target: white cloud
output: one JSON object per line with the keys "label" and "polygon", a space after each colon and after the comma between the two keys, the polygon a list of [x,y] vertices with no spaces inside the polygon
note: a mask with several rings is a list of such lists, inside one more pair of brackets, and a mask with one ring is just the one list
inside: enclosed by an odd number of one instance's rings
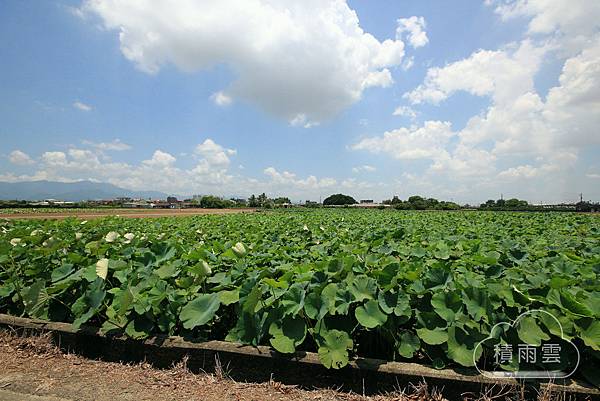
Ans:
{"label": "white cloud", "polygon": [[217,105],[221,107],[225,107],[231,105],[233,101],[233,99],[225,93],[223,91],[219,91],[217,92],[212,94],[210,98]]}
{"label": "white cloud", "polygon": [[414,105],[426,102],[435,104],[439,103],[458,91],[464,91],[477,96],[491,96],[496,103],[502,103],[511,102],[517,95],[533,90],[535,73],[539,70],[543,57],[549,49],[545,46],[538,47],[528,40],[524,40],[517,46],[513,44],[504,49],[495,51],[485,50],[480,50],[474,53],[468,58],[449,64],[444,67],[435,67],[428,70],[424,83],[412,91],[404,94]]}
{"label": "white cloud", "polygon": [[307,118],[306,114],[298,114],[293,118],[289,121],[290,125],[294,127],[298,127],[309,128],[319,125],[319,123],[315,121],[309,121]]}
{"label": "white cloud", "polygon": [[151,159],[145,160],[142,163],[147,166],[154,167],[167,167],[172,165],[176,161],[175,157],[168,153],[160,150],[156,150],[153,155]]}
{"label": "white cloud", "polygon": [[97,143],[92,141],[86,140],[82,140],[82,144],[89,146],[96,149],[100,151],[123,151],[131,149],[131,146],[123,142],[118,138],[110,142],[103,142]]}
{"label": "white cloud", "polygon": [[315,176],[311,175],[303,179],[297,178],[296,174],[287,171],[279,172],[273,167],[269,167],[263,170],[264,174],[270,177],[271,184],[276,184],[280,189],[285,188],[297,190],[309,190],[329,188],[336,185],[337,181],[331,177],[326,177],[319,179]]}
{"label": "white cloud", "polygon": [[28,154],[19,150],[13,150],[9,155],[9,160],[12,164],[24,166],[34,164],[35,162]]}
{"label": "white cloud", "polygon": [[365,150],[375,154],[382,153],[386,153],[397,159],[413,160],[418,159],[436,159],[446,153],[445,146],[455,134],[452,130],[450,122],[432,121],[426,121],[422,127],[401,128],[391,131],[385,132],[381,137],[376,137],[366,138],[351,146],[352,150]]}
{"label": "white cloud", "polygon": [[416,119],[417,113],[411,107],[405,106],[399,106],[394,110],[393,115],[396,116],[403,116],[408,117],[412,119]]}
{"label": "white cloud", "polygon": [[214,166],[218,166],[227,167],[231,161],[229,157],[234,155],[238,152],[233,149],[227,149],[216,143],[212,139],[208,138],[202,143],[196,146],[195,151],[196,154],[202,156],[210,165]]}
{"label": "white cloud", "polygon": [[[344,1],[332,0],[281,1],[249,0],[241,2],[232,0],[211,0],[202,2],[187,0],[128,1],[124,0],[87,0],[81,8],[85,13],[99,16],[107,30],[118,30],[122,54],[144,72],[155,74],[166,64],[173,64],[185,72],[204,70],[218,64],[226,64],[234,72],[236,79],[226,91],[229,96],[250,101],[268,112],[290,121],[304,114],[305,122],[316,123],[332,117],[360,99],[364,90],[374,86],[388,86],[393,82],[388,68],[400,65],[404,54],[404,43],[400,40],[387,39],[381,42],[360,27],[358,16]],[[422,33],[415,36],[416,43],[423,43]]]}
{"label": "white cloud", "polygon": [[363,165],[361,166],[357,166],[352,168],[352,172],[357,173],[364,172],[368,172],[368,173],[377,171],[375,170],[377,169],[373,166],[367,165]]}
{"label": "white cloud", "polygon": [[413,16],[409,18],[402,18],[397,20],[398,26],[396,32],[397,38],[401,38],[403,34],[407,33],[408,41],[413,48],[424,47],[429,41],[427,35],[425,31],[426,23],[424,17],[419,17]]}
{"label": "white cloud", "polygon": [[52,166],[56,166],[65,165],[67,162],[67,158],[65,153],[63,152],[55,151],[51,151],[49,152],[44,152],[41,157],[43,162],[47,164]]}
{"label": "white cloud", "polygon": [[92,110],[93,108],[93,107],[89,105],[79,101],[75,101],[73,104],[73,107],[82,111],[88,112]]}
{"label": "white cloud", "polygon": [[529,33],[538,34],[549,34],[559,30],[564,34],[575,38],[596,33],[600,27],[600,2],[593,0],[571,0],[567,1],[553,0],[511,0],[503,2],[493,1],[489,3],[497,4],[495,11],[505,20],[517,17],[531,17],[528,27]]}
{"label": "white cloud", "polygon": [[401,65],[402,70],[407,71],[413,67],[414,65],[414,56],[412,56],[405,59],[405,60]]}

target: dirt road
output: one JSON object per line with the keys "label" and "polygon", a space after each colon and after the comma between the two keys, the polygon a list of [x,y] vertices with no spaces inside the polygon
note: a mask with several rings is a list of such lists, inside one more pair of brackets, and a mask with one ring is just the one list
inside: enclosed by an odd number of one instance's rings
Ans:
{"label": "dirt road", "polygon": [[81,209],[81,211],[49,213],[30,213],[8,214],[0,214],[0,219],[64,219],[70,217],[75,217],[83,219],[89,219],[100,218],[110,216],[117,216],[129,218],[142,218],[163,217],[188,216],[212,214],[252,213],[255,209],[246,208],[226,209],[205,209],[195,208],[193,209],[108,209],[104,211],[86,211],[86,209]]}
{"label": "dirt road", "polygon": [[431,395],[424,387],[411,391],[412,395],[404,395],[400,393],[366,397],[327,389],[306,390],[272,381],[261,383],[244,383],[231,380],[222,372],[195,374],[188,372],[184,360],[170,369],[157,369],[147,364],[122,364],[89,359],[73,354],[66,354],[52,344],[49,337],[41,336],[23,338],[5,331],[0,332],[0,400],[39,401],[70,401],[75,400],[106,401],[129,400],[133,401],[150,400],[158,401],[177,400],[244,401],[337,401],[411,401],[444,400],[439,396]]}

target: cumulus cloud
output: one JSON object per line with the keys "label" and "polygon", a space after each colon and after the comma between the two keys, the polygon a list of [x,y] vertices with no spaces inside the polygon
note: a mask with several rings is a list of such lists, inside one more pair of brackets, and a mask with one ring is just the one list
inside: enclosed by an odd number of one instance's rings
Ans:
{"label": "cumulus cloud", "polygon": [[536,34],[549,34],[558,31],[572,38],[590,35],[596,33],[600,25],[598,18],[600,14],[600,3],[595,0],[579,0],[559,1],[537,0],[519,0],[499,1],[489,1],[496,6],[495,11],[505,20],[517,17],[529,17],[528,32]]}
{"label": "cumulus cloud", "polygon": [[287,171],[279,172],[273,167],[264,168],[264,174],[270,178],[271,182],[280,185],[278,186],[288,187],[291,189],[302,189],[309,190],[323,188],[328,188],[336,185],[337,181],[331,177],[326,177],[319,179],[315,176],[311,175],[303,179],[297,177],[296,174]]}
{"label": "cumulus cloud", "polygon": [[73,104],[73,107],[77,109],[82,111],[87,112],[91,111],[93,108],[93,107],[89,105],[79,101],[75,101]]}
{"label": "cumulus cloud", "polygon": [[110,142],[99,142],[99,143],[87,140],[82,140],[82,144],[96,149],[100,151],[125,151],[131,149],[131,146],[123,142],[118,138]]}
{"label": "cumulus cloud", "polygon": [[[237,78],[226,91],[229,97],[244,99],[277,116],[292,122],[302,116],[303,126],[328,119],[359,100],[367,88],[377,86],[384,87],[390,85],[392,80],[389,68],[400,65],[404,54],[404,44],[399,38],[380,41],[360,27],[358,16],[344,1],[336,0],[278,1],[250,0],[241,2],[232,0],[212,0],[208,1],[176,0],[131,1],[123,0],[87,0],[81,9],[85,14],[98,16],[106,29],[118,31],[122,54],[141,70],[154,75],[166,64],[173,64],[183,71],[200,71],[221,63],[229,66]],[[423,43],[423,36],[415,30],[414,43]]]}
{"label": "cumulus cloud", "polygon": [[18,150],[13,150],[9,155],[9,160],[12,164],[24,166],[34,164],[35,162],[28,154],[22,151]]}
{"label": "cumulus cloud", "polygon": [[168,153],[160,150],[156,150],[153,155],[151,159],[146,160],[142,161],[142,164],[152,167],[167,167],[172,165],[176,161],[175,157]]}
{"label": "cumulus cloud", "polygon": [[234,149],[227,149],[216,143],[212,139],[208,138],[202,143],[196,146],[195,151],[196,154],[202,156],[210,165],[214,166],[218,166],[227,167],[230,163],[230,156],[236,155],[237,151]]}
{"label": "cumulus cloud", "polygon": [[357,166],[352,168],[352,172],[356,173],[365,172],[375,172],[376,170],[377,169],[373,166],[367,165],[363,165],[361,166]]}
{"label": "cumulus cloud", "polygon": [[534,75],[538,71],[544,55],[549,49],[545,46],[535,46],[530,40],[525,40],[517,46],[513,44],[504,49],[495,51],[485,50],[479,50],[467,58],[447,65],[443,67],[435,67],[428,70],[424,83],[412,91],[403,95],[414,104],[427,103],[438,104],[456,92],[464,91],[477,96],[492,96],[495,102],[504,103],[512,101],[516,95],[532,90],[534,86]]}
{"label": "cumulus cloud", "polygon": [[397,37],[400,38],[406,34],[408,38],[408,41],[413,48],[424,47],[429,41],[429,40],[425,31],[426,23],[423,17],[413,16],[409,18],[402,18],[397,20],[398,26],[396,32]]}
{"label": "cumulus cloud", "polygon": [[381,153],[385,153],[397,159],[415,160],[418,159],[435,159],[446,153],[445,146],[455,134],[452,130],[450,122],[432,121],[426,121],[422,127],[412,127],[408,128],[404,127],[391,131],[385,132],[382,136],[366,138],[351,146],[351,150],[365,150],[376,154]]}
{"label": "cumulus cloud", "polygon": [[415,119],[417,115],[416,111],[411,108],[412,107],[404,106],[399,106],[394,110],[393,115],[396,116],[403,116],[408,117],[412,119]]}
{"label": "cumulus cloud", "polygon": [[225,93],[223,91],[219,91],[217,92],[212,94],[210,98],[217,105],[221,107],[225,107],[231,105],[233,101],[233,99]]}

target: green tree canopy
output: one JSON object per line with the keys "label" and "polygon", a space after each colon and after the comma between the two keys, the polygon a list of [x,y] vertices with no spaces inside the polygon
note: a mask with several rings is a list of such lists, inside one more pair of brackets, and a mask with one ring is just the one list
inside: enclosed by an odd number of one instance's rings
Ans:
{"label": "green tree canopy", "polygon": [[323,201],[323,205],[345,205],[356,204],[357,202],[354,198],[348,195],[346,195],[339,193],[341,194],[335,194],[328,197]]}

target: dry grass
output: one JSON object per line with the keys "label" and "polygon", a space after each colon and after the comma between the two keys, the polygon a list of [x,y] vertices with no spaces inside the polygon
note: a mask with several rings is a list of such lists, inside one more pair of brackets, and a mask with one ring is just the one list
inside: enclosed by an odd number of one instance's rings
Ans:
{"label": "dry grass", "polygon": [[[87,359],[78,355],[65,353],[52,343],[50,335],[19,336],[15,332],[0,331],[0,389],[5,388],[17,392],[44,395],[51,395],[80,400],[136,400],[207,400],[264,401],[275,400],[306,401],[310,400],[369,401],[447,401],[440,389],[428,386],[424,381],[396,391],[379,395],[369,395],[343,392],[338,389],[320,389],[308,390],[278,382],[272,378],[265,383],[244,383],[231,380],[227,366],[223,366],[217,356],[215,363],[215,372],[192,373],[188,368],[188,359],[184,358],[169,369],[158,369],[145,362],[133,364],[116,363]],[[470,401],[497,401],[501,400],[530,401],[519,388],[498,388],[490,387],[477,394],[464,394],[463,399]],[[564,395],[549,388],[537,394],[537,401],[569,401]]]}

